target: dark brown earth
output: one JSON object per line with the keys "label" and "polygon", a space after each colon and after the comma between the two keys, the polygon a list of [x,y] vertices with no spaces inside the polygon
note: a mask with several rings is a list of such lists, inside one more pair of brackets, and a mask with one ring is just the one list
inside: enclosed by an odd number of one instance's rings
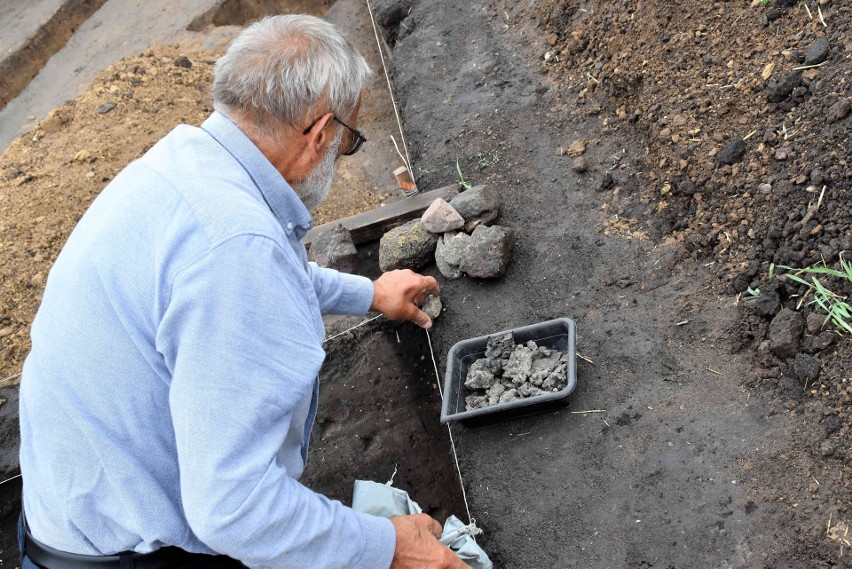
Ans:
{"label": "dark brown earth", "polygon": [[[791,375],[790,362],[766,355],[767,319],[744,307],[744,288],[765,286],[771,262],[800,266],[836,262],[850,235],[849,117],[828,122],[829,110],[849,96],[850,10],[842,0],[811,1],[812,21],[800,2],[793,7],[727,2],[569,2],[558,0],[518,3],[381,0],[375,2],[392,53],[391,70],[419,183],[426,190],[455,182],[457,159],[468,182],[491,184],[505,200],[501,220],[518,232],[515,254],[507,275],[498,281],[441,280],[445,309],[432,335],[440,369],[453,342],[562,315],[576,320],[580,359],[577,390],[569,409],[476,429],[454,426],[470,509],[485,534],[480,540],[499,567],[852,568],[846,528],[852,521],[849,397],[852,384],[849,338],[817,353],[822,375],[808,390]],[[122,62],[117,80],[107,76],[66,112],[79,123],[59,121],[70,135],[59,146],[49,132],[34,142],[27,136],[2,157],[2,309],[13,332],[2,339],[6,374],[16,374],[27,348],[27,331],[45,272],[81,211],[116,171],[179,121],[199,122],[207,112],[208,55],[188,54],[194,75],[176,75],[173,52],[154,51],[152,57]],[[305,481],[334,497],[348,501],[354,477],[386,481],[398,464],[397,482],[434,515],[463,514],[444,431],[437,427],[438,405],[425,334],[411,326],[383,323],[331,341],[323,377],[321,411]],[[778,104],[766,101],[766,86],[800,65],[797,54],[823,35],[830,41],[828,61]],[[156,114],[130,104],[130,115],[93,113],[117,82],[121,96],[145,92],[132,66],[158,67],[159,87],[146,96],[166,98]],[[735,138],[747,138],[741,163],[718,165],[718,153]],[[10,402],[0,412],[5,438],[14,437],[14,387],[6,387]],[[820,209],[805,223],[800,223],[819,194],[806,189],[827,186]],[[799,289],[784,284],[781,301],[795,308]],[[575,140],[583,140],[585,169],[574,164]],[[74,160],[75,152],[91,144],[96,161]],[[4,561],[14,559],[4,524]],[[361,259],[376,270],[373,246]],[[776,67],[766,81],[760,75],[770,62]],[[818,5],[828,26],[818,23]]]}

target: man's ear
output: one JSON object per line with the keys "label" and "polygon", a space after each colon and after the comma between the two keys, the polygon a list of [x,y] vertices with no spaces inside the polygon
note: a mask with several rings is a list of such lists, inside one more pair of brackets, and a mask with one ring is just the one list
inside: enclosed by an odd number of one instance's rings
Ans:
{"label": "man's ear", "polygon": [[329,112],[321,116],[306,135],[307,139],[306,143],[308,148],[309,153],[318,157],[322,156],[324,147],[331,141],[331,129],[327,128],[334,118],[334,114]]}

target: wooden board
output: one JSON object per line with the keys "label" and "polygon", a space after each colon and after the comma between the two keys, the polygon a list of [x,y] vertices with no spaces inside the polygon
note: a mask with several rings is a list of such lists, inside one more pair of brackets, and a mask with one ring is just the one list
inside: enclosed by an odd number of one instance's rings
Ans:
{"label": "wooden board", "polygon": [[305,237],[304,242],[307,246],[323,232],[331,229],[340,224],[347,228],[351,233],[354,244],[358,245],[379,239],[389,230],[421,215],[435,199],[442,198],[448,201],[457,195],[460,191],[459,185],[455,184],[426,192],[365,212],[317,226],[310,230]]}

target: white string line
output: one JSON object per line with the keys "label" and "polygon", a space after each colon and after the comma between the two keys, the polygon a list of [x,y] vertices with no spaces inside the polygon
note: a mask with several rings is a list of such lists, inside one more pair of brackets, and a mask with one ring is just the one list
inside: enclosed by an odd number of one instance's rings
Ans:
{"label": "white string line", "polygon": [[[471,514],[466,494],[465,488],[459,463],[455,444],[450,424],[448,422],[447,427],[454,460],[460,483],[463,498],[468,518],[468,523],[475,526],[475,521]],[[437,382],[440,396],[443,402],[444,397],[440,375],[434,353],[431,340],[431,336],[427,328],[426,333]]]}
{"label": "white string line", "polygon": [[378,319],[384,315],[380,314],[363,321],[339,333],[333,335],[327,338],[323,341],[323,345],[331,340],[344,335],[360,327]]}
{"label": "white string line", "polygon": [[2,385],[9,381],[18,377],[22,375],[22,371],[15,374],[4,379],[0,380],[0,385]]}
{"label": "white string line", "polygon": [[19,474],[15,476],[14,476],[0,482],[0,485],[2,485],[6,483],[14,480],[21,477],[22,475],[23,474]]}
{"label": "white string line", "polygon": [[416,179],[402,127],[401,120],[395,99],[392,85],[386,65],[376,22],[374,16],[370,0],[366,0],[368,11],[370,16],[380,58],[387,83],[389,92],[401,139],[402,144],[406,157],[405,162],[415,186],[417,185]]}

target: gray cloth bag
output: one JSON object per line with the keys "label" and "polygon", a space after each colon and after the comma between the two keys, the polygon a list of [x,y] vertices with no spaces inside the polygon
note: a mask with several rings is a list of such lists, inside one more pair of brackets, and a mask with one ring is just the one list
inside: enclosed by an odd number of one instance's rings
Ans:
{"label": "gray cloth bag", "polygon": [[[410,498],[407,492],[394,487],[390,484],[382,484],[370,481],[356,480],[353,492],[352,508],[359,512],[387,518],[399,515],[409,515],[423,513],[419,505]],[[450,516],[445,522],[440,542],[447,546],[473,569],[492,569],[493,565],[487,555],[475,541],[474,536],[482,532],[473,524],[466,525],[455,516]]]}

